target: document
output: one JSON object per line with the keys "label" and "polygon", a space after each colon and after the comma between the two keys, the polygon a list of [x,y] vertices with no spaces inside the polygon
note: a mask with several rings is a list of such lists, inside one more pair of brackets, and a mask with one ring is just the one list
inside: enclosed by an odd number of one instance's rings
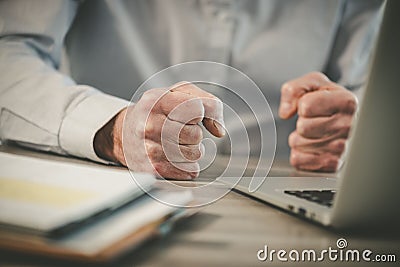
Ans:
{"label": "document", "polygon": [[[138,245],[151,236],[166,233],[174,222],[193,213],[187,213],[185,209],[169,206],[160,202],[145,194],[136,184],[127,170],[54,161],[10,154],[0,152],[0,247],[19,251],[65,258],[65,257],[92,261],[103,261],[111,259],[119,255],[124,251]],[[181,190],[176,192],[166,191],[155,185],[155,178],[148,174],[134,174],[140,176],[141,182],[149,181],[141,186],[152,191],[152,196],[183,206],[194,200],[190,190]],[[56,236],[43,234],[57,229],[69,223],[79,225],[71,231],[63,232]],[[9,226],[17,226],[17,229],[34,230],[33,234],[28,231],[10,231]],[[77,222],[90,216],[88,223],[81,224]],[[105,215],[98,217],[90,217],[100,212]]]}
{"label": "document", "polygon": [[[0,152],[0,224],[20,227],[40,232],[47,232],[79,220],[89,217],[106,209],[113,209],[144,194],[142,190],[135,182],[128,170],[117,169],[100,166],[92,166],[41,159]],[[147,181],[141,186],[148,189],[154,184],[155,178],[148,174],[136,174],[142,176],[141,181]]]}

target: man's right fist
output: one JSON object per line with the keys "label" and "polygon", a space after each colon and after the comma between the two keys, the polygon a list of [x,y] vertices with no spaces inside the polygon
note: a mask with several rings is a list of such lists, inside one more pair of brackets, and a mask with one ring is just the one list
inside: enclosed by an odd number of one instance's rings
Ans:
{"label": "man's right fist", "polygon": [[[176,179],[191,179],[197,177],[199,172],[199,166],[198,161],[204,152],[204,148],[201,142],[203,135],[202,130],[199,125],[200,121],[210,133],[217,137],[222,137],[225,133],[223,119],[223,106],[221,101],[216,97],[202,90],[191,83],[183,82],[166,89],[153,89],[145,92],[142,97],[136,104],[125,109],[97,133],[95,139],[95,149],[97,154],[103,158],[115,161],[127,166],[134,171],[143,172],[149,172],[161,177]],[[102,131],[111,131],[111,141],[105,141],[101,136],[108,135]],[[106,146],[110,143],[108,151],[102,147],[101,141]]]}

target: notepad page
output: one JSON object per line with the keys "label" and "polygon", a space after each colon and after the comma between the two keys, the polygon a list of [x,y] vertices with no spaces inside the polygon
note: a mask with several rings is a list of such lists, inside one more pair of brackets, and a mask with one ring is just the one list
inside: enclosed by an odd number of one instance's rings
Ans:
{"label": "notepad page", "polygon": [[[144,194],[132,178],[128,170],[101,168],[93,166],[47,160],[4,153],[0,152],[0,223],[16,225],[41,230],[50,229],[86,216],[104,207],[109,206],[135,193]],[[150,186],[156,181],[152,175],[140,174],[145,178],[146,186]]]}

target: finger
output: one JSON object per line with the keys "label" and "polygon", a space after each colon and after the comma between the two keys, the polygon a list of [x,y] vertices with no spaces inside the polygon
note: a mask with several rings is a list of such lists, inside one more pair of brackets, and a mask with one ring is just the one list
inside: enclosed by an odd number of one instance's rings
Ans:
{"label": "finger", "polygon": [[[355,97],[352,93],[345,89],[336,87],[336,90],[332,90],[328,89],[324,90],[323,89],[313,92],[308,93],[301,97],[298,102],[298,112],[299,116],[308,117],[330,116],[336,113],[350,114],[354,114],[357,106],[357,101]],[[328,88],[334,87],[333,85]]]}
{"label": "finger", "polygon": [[169,162],[156,162],[152,164],[154,168],[155,172],[157,176],[169,179],[188,180],[194,179],[198,176],[200,167],[198,163],[194,162],[195,163],[175,163],[173,164]]}
{"label": "finger", "polygon": [[304,117],[299,117],[297,121],[296,128],[297,133],[305,138],[316,139],[326,138],[327,137],[332,136],[344,138],[348,137],[351,126],[352,120],[352,115],[346,114],[336,113],[331,116],[327,117],[310,117],[312,118]]}
{"label": "finger", "polygon": [[279,114],[281,118],[286,119],[290,118],[296,113],[298,100],[305,94],[312,91],[318,90],[321,86],[325,84],[330,83],[330,81],[324,74],[317,72],[312,72],[301,77],[290,81],[282,85],[281,92],[281,98],[279,110]]}
{"label": "finger", "polygon": [[319,154],[303,152],[292,148],[291,152],[290,161],[291,165],[300,170],[311,171],[317,171],[332,172],[336,171],[340,163],[340,159],[337,155],[333,155],[329,153]]}
{"label": "finger", "polygon": [[204,108],[204,118],[203,123],[208,131],[215,136],[220,137],[224,136],[225,132],[223,116],[223,106],[222,101],[213,95],[201,89],[193,84],[186,82],[181,82],[171,87],[170,91],[176,92],[176,91],[180,92],[196,97],[201,98]]}
{"label": "finger", "polygon": [[151,140],[145,140],[145,146],[147,158],[153,163],[154,162],[161,162],[166,160],[166,158],[162,147],[161,144],[158,143]]}
{"label": "finger", "polygon": [[146,140],[146,153],[149,160],[150,158],[150,162],[159,162],[163,161],[174,162],[193,162],[197,161],[201,158],[204,153],[204,148],[203,144],[189,145],[180,145],[166,140],[161,144],[158,143],[151,140]]}
{"label": "finger", "polygon": [[[196,161],[180,160],[185,158],[184,157],[175,159],[183,162],[177,162],[169,161],[166,156],[163,147],[159,144],[150,140],[146,140],[146,148],[147,158],[151,165],[153,169],[154,173],[160,177],[168,178],[181,179],[191,179],[197,177],[199,170],[199,165]],[[195,149],[193,147],[193,151],[185,150],[183,147],[182,152],[183,150],[187,158],[193,156],[199,152],[194,152]],[[175,157],[179,157],[179,155],[184,155],[179,152],[171,154]],[[204,153],[204,149],[203,149],[198,145],[199,150],[201,155]],[[174,144],[178,147],[180,146]],[[187,153],[191,153],[190,155]],[[181,148],[177,149],[180,150]]]}
{"label": "finger", "polygon": [[[141,113],[148,114],[152,113],[155,114],[163,114],[167,116],[174,110],[178,108],[180,110],[175,113],[176,118],[172,117],[172,119],[185,123],[190,123],[195,124],[201,121],[204,115],[204,109],[202,101],[199,97],[197,97],[184,93],[177,91],[170,92],[170,90],[163,88],[157,88],[146,91],[143,95],[140,100],[141,105],[135,105],[141,109]],[[195,120],[191,122],[188,118],[192,118]]]}
{"label": "finger", "polygon": [[200,160],[204,153],[204,145],[202,144],[198,144],[196,145],[179,145],[180,150],[183,157],[184,158],[177,158],[179,159],[172,161],[175,162],[195,162],[199,160]]}
{"label": "finger", "polygon": [[225,136],[225,131],[226,133],[225,126],[222,122],[222,124],[214,119],[204,118],[203,120],[203,124],[206,129],[213,135],[217,137],[221,137]]}
{"label": "finger", "polygon": [[181,130],[179,134],[179,144],[186,145],[194,145],[198,144],[202,141],[203,137],[203,132],[202,128],[198,125],[184,125],[181,129]]}
{"label": "finger", "polygon": [[[147,138],[159,134],[158,125],[162,123],[165,120],[166,116],[161,112],[159,107],[157,107],[158,101],[168,90],[156,88],[146,91],[135,105],[130,106],[127,110],[124,122],[135,122],[136,127],[132,128],[134,130],[131,134],[141,139]],[[123,124],[126,125],[126,123]]]}
{"label": "finger", "polygon": [[164,139],[168,140],[172,142],[177,143],[184,145],[193,145],[198,144],[202,141],[203,137],[203,130],[199,125],[185,124],[175,121],[170,120],[162,115],[157,114],[150,117],[154,117],[146,124],[146,132],[145,137],[159,143]]}
{"label": "finger", "polygon": [[148,116],[144,126],[144,135],[146,139],[150,139],[154,141],[159,142],[161,139],[162,125],[164,125],[167,118],[164,114],[156,113],[150,113]]}
{"label": "finger", "polygon": [[166,161],[171,162],[177,163],[178,162],[193,162],[197,161],[202,157],[203,153],[201,148],[201,144],[191,145],[180,145],[167,140],[164,140],[161,145]]}
{"label": "finger", "polygon": [[202,121],[204,116],[204,108],[202,100],[200,98],[183,93],[177,91],[175,92],[170,92],[164,95],[160,101],[160,106],[162,111],[169,119],[183,123],[196,124]]}
{"label": "finger", "polygon": [[340,156],[344,152],[346,143],[346,138],[324,139],[311,139],[305,138],[300,135],[296,132],[291,133],[289,137],[289,145],[290,147],[299,151],[310,153],[316,153],[320,154],[325,153],[329,153]]}
{"label": "finger", "polygon": [[203,137],[203,130],[199,125],[195,124],[184,124],[173,120],[167,119],[164,123],[161,130],[162,132],[161,138],[157,138],[155,141],[161,142],[161,139],[165,139],[170,141],[184,145],[193,145],[198,144],[202,141]]}

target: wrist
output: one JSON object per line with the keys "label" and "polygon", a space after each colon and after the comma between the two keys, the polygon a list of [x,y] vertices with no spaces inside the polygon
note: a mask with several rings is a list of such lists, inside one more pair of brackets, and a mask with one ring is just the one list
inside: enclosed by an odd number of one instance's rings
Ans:
{"label": "wrist", "polygon": [[126,109],[121,111],[110,120],[100,129],[99,129],[95,135],[93,143],[94,149],[97,156],[105,160],[126,165],[123,154],[122,143],[122,127]]}

